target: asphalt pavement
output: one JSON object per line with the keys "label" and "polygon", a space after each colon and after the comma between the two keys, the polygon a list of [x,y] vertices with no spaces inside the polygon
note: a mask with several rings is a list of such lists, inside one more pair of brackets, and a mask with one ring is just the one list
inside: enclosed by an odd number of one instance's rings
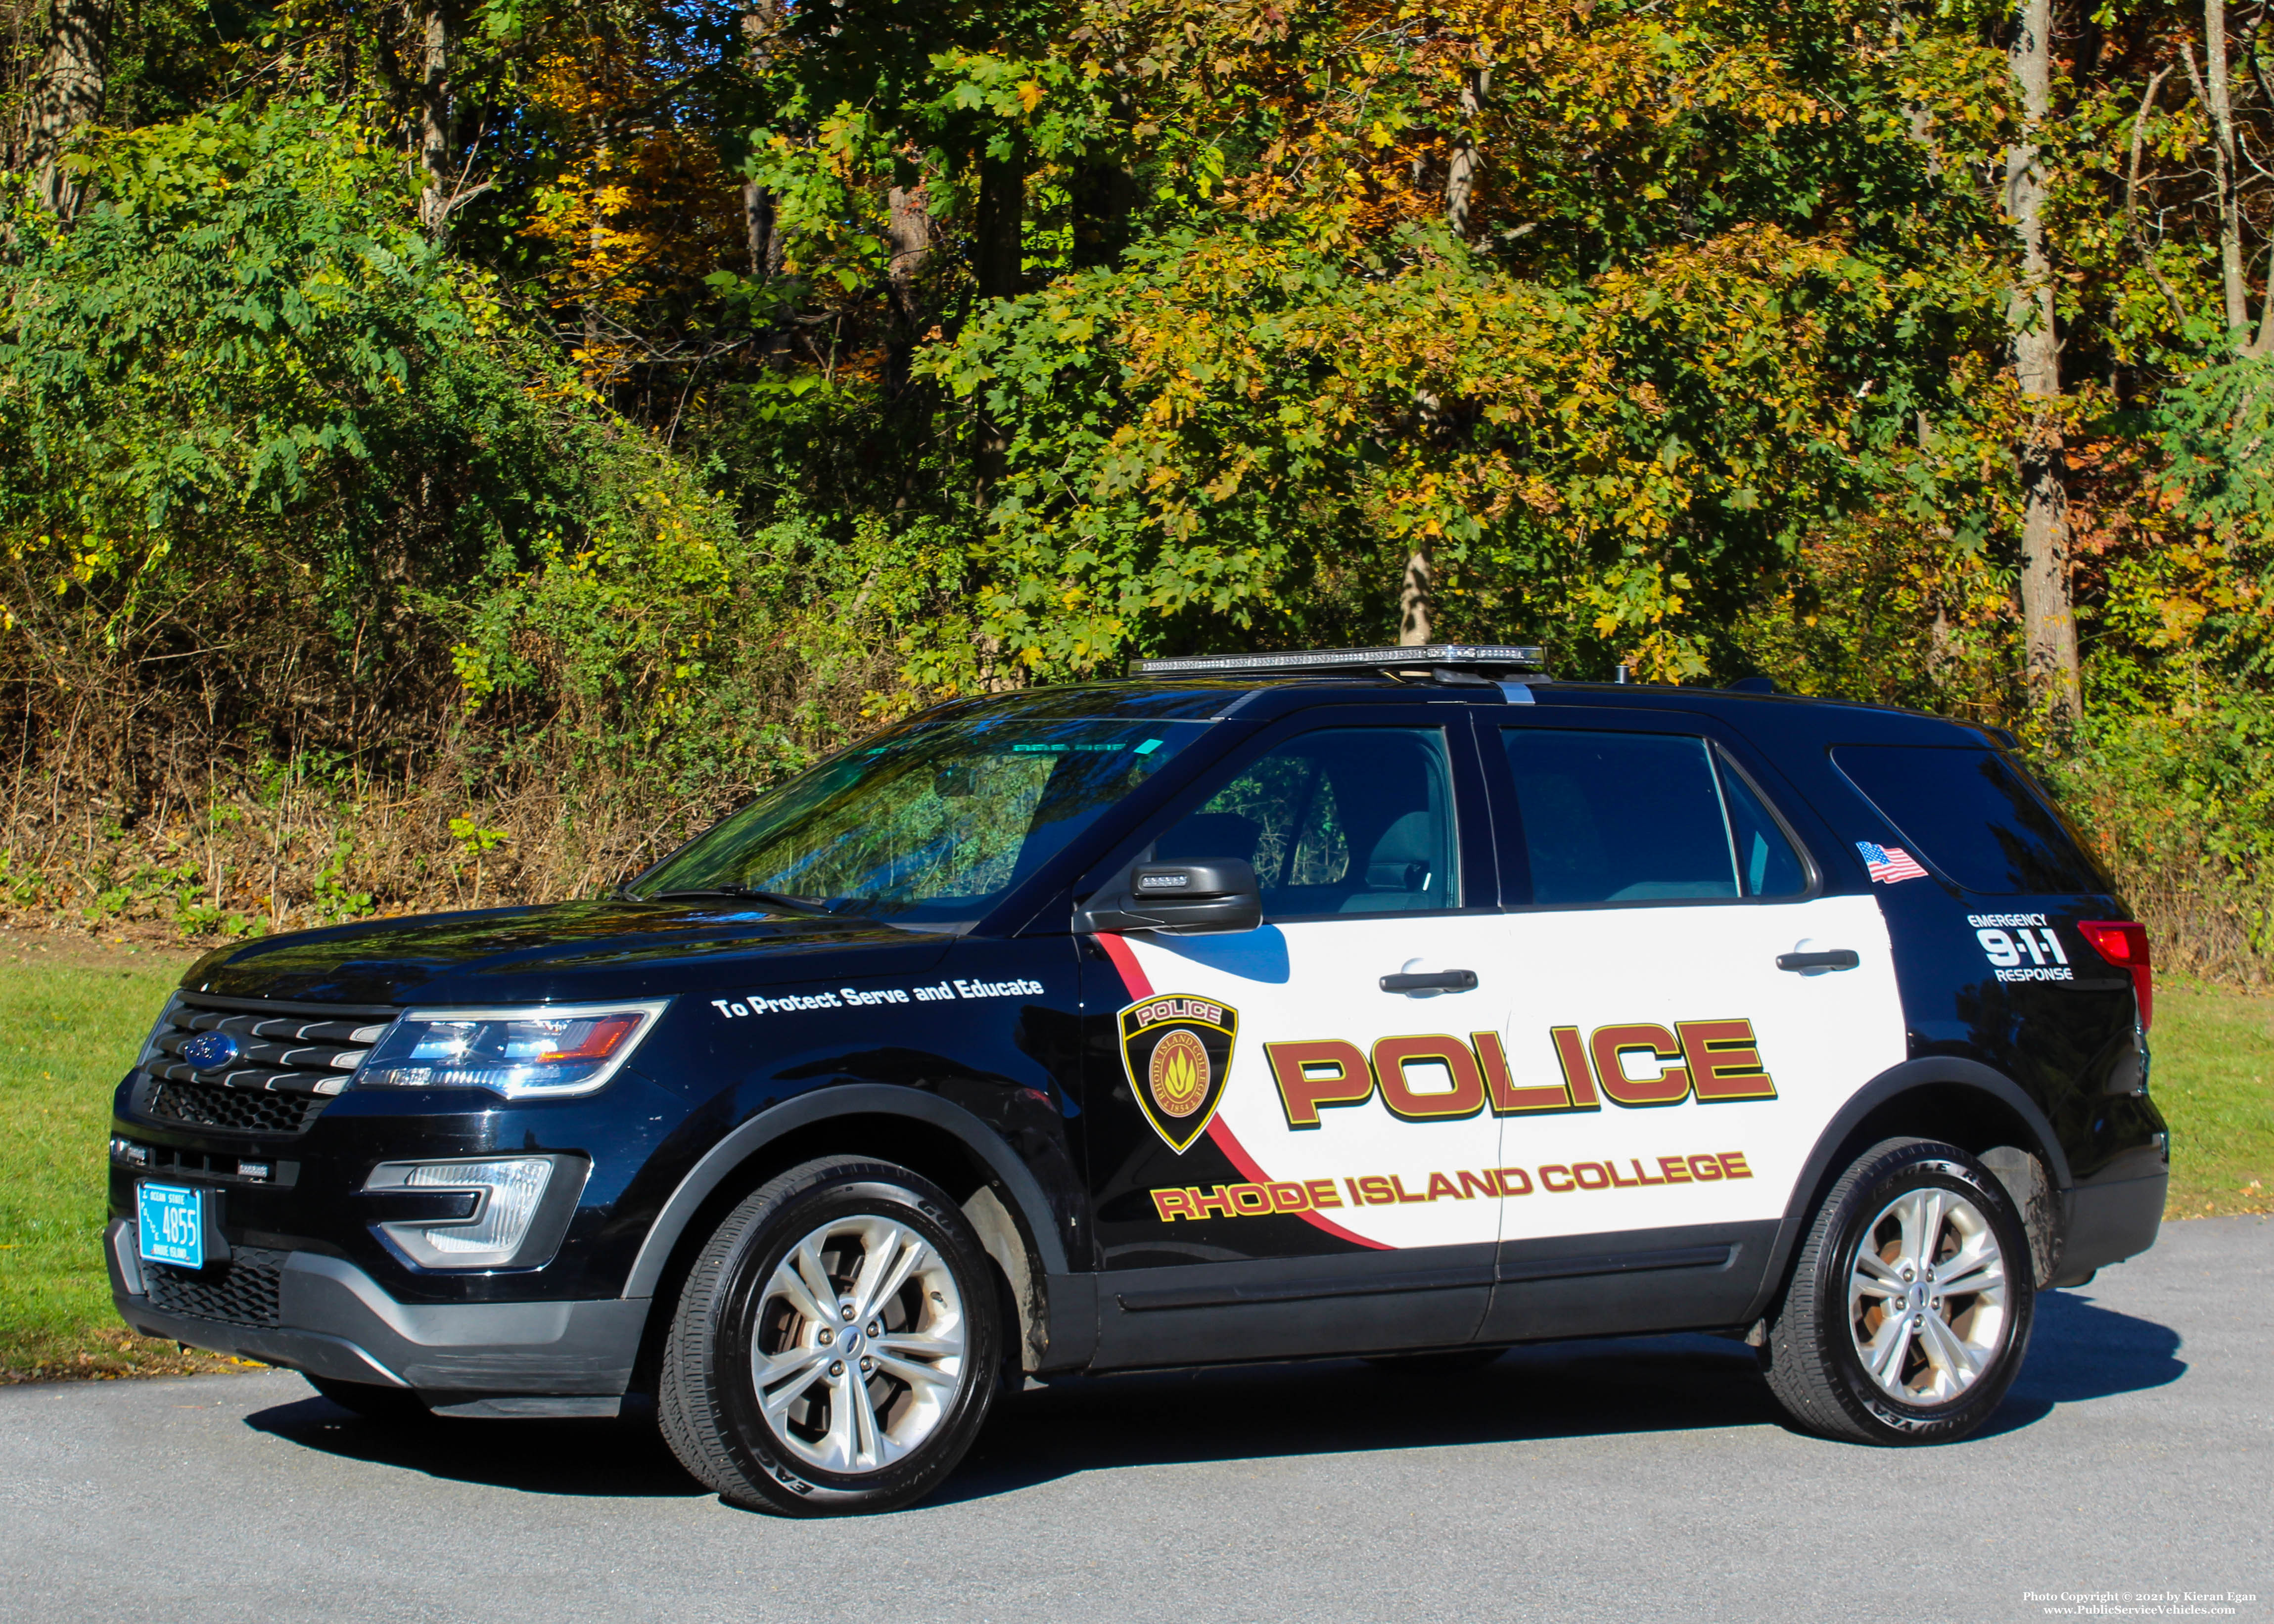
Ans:
{"label": "asphalt pavement", "polygon": [[793,1522],[734,1511],[697,1490],[651,1434],[626,1423],[445,1421],[395,1429],[351,1418],[287,1373],[20,1387],[0,1392],[0,1618],[46,1620],[2041,1620],[2066,1597],[2109,1596],[2126,1616],[2274,1618],[2274,1369],[2266,1327],[2274,1297],[2274,1224],[2257,1218],[2174,1223],[2150,1254],[2044,1300],[2025,1372],[1988,1431],[1957,1447],[1887,1451],[1823,1441],[1788,1431],[1739,1345],[1679,1336],[1525,1348],[1461,1378],[1392,1377],[1352,1362],[1078,1380],[1001,1406],[973,1456],[931,1502],[887,1518]]}

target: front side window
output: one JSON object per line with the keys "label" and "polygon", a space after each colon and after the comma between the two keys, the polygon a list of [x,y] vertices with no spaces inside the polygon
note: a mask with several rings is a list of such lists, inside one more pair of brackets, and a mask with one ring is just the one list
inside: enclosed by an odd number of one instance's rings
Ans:
{"label": "front side window", "polygon": [[771,792],[709,831],[637,883],[637,895],[748,890],[787,894],[839,913],[925,922],[967,923],[974,921],[1206,732],[1206,724],[1117,719],[1042,719],[995,711],[910,726],[873,744],[847,752]]}
{"label": "front side window", "polygon": [[1700,738],[1510,726],[1502,733],[1515,786],[1535,904],[1576,904],[1728,899],[1797,895],[1807,889],[1806,866],[1751,786]]}
{"label": "front side window", "polygon": [[1163,861],[1233,859],[1250,861],[1256,871],[1268,919],[1453,908],[1459,906],[1460,891],[1449,763],[1443,731],[1436,728],[1356,727],[1322,730],[1292,739],[1232,773],[1193,811],[1169,828],[1154,842],[1153,857]]}

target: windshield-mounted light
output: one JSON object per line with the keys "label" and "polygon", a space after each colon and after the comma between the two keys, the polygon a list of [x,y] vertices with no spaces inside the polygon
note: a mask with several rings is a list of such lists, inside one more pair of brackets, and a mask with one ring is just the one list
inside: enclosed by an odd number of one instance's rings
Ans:
{"label": "windshield-mounted light", "polygon": [[625,1064],[670,1003],[666,999],[603,1004],[498,1008],[412,1010],[405,1012],[365,1058],[352,1078],[355,1087],[485,1088],[511,1099],[553,1098],[588,1094],[604,1086]]}

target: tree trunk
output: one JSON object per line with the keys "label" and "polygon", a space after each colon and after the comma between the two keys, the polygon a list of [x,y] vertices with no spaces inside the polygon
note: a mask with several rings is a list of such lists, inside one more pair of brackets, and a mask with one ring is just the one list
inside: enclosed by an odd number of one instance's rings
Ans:
{"label": "tree trunk", "polygon": [[1124,164],[1110,159],[1084,162],[1073,169],[1067,184],[1073,224],[1073,262],[1075,268],[1115,268],[1129,243],[1131,220],[1137,192],[1134,177]]}
{"label": "tree trunk", "polygon": [[1007,159],[983,158],[974,236],[974,268],[982,298],[1013,297],[1020,291],[1023,245],[1024,142]]}
{"label": "tree trunk", "polygon": [[2239,200],[2238,156],[2232,108],[2225,0],[2204,0],[2203,11],[2206,53],[2207,108],[2212,124],[2215,178],[2220,221],[2220,268],[2227,329],[2240,342],[2247,338],[2249,321]]}
{"label": "tree trunk", "polygon": [[1427,553],[1418,547],[1411,552],[1405,564],[1400,594],[1399,646],[1421,646],[1430,643],[1432,632],[1431,610],[1432,568]]}
{"label": "tree trunk", "polygon": [[417,137],[420,163],[426,177],[419,202],[419,222],[430,238],[440,237],[456,197],[448,172],[451,157],[449,60],[452,23],[445,9],[445,0],[427,0],[423,17],[423,68],[417,109]]}
{"label": "tree trunk", "polygon": [[752,277],[764,280],[779,274],[783,259],[783,246],[779,231],[776,200],[773,193],[752,182],[746,182],[742,188],[742,202]]}
{"label": "tree trunk", "polygon": [[2190,52],[2187,64],[2198,95],[2205,106],[2212,124],[2215,183],[2219,211],[2220,270],[2225,323],[2235,347],[2247,356],[2263,356],[2274,349],[2274,267],[2270,267],[2256,336],[2251,335],[2241,184],[2243,159],[2233,117],[2225,0],[2204,0],[2205,72],[2197,78]]}
{"label": "tree trunk", "polygon": [[[750,181],[742,187],[742,202],[752,277],[765,280],[779,274],[785,254],[779,227],[777,199],[772,192]],[[743,12],[739,22],[744,42],[743,70],[753,75],[765,73],[773,64],[772,37],[779,24],[779,6],[769,1]]]}
{"label": "tree trunk", "polygon": [[917,284],[931,250],[931,226],[927,188],[921,181],[912,188],[892,187],[888,195],[889,282],[895,330],[888,345],[885,384],[889,395],[897,395],[907,386],[912,355],[924,331],[924,312],[919,302]]}
{"label": "tree trunk", "polygon": [[48,42],[26,101],[26,168],[33,172],[36,192],[44,206],[68,220],[85,202],[84,191],[61,162],[72,135],[101,116],[106,91],[108,51],[112,21],[111,0],[54,0]]}
{"label": "tree trunk", "polygon": [[[1465,123],[1455,134],[1443,199],[1446,222],[1454,235],[1465,239],[1468,237],[1475,183],[1483,162],[1473,136],[1473,124],[1490,90],[1491,71],[1488,66],[1472,70],[1465,78],[1457,102]],[[1423,646],[1431,642],[1434,574],[1431,558],[1426,547],[1416,546],[1410,552],[1403,571],[1399,597],[1399,646]],[[1415,399],[1426,432],[1434,431],[1441,423],[1442,402],[1427,389],[1416,389]]]}
{"label": "tree trunk", "polygon": [[606,258],[609,218],[601,201],[607,195],[604,183],[611,156],[613,128],[606,112],[596,104],[588,115],[587,139],[590,145],[591,216],[586,230],[586,265],[583,277],[585,286],[582,302],[583,344],[576,356],[584,381],[590,388],[611,387],[616,380],[616,358],[606,352],[601,297]]}
{"label": "tree trunk", "polygon": [[1115,92],[1110,105],[1110,117],[1118,136],[1112,146],[1095,148],[1072,168],[1067,184],[1072,230],[1072,259],[1075,269],[1118,267],[1129,243],[1138,192],[1136,178],[1123,154],[1135,148],[1135,108],[1125,94]]}
{"label": "tree trunk", "polygon": [[1473,124],[1490,86],[1490,68],[1478,68],[1466,75],[1457,101],[1465,123],[1456,135],[1449,167],[1444,198],[1446,221],[1455,235],[1465,239],[1469,233],[1471,210],[1476,177],[1483,162],[1473,135]]}
{"label": "tree trunk", "polygon": [[2065,459],[2059,411],[2061,380],[2054,297],[2044,214],[2047,187],[2035,137],[2052,111],[2052,0],[2022,0],[2010,58],[2022,97],[2026,129],[2007,154],[2007,208],[2022,248],[2021,276],[2009,299],[2008,314],[2018,385],[2032,408],[2019,452],[2023,512],[2021,590],[2024,639],[2024,674],[2032,705],[2043,708],[2058,730],[2073,726],[2082,712],[2081,669],[2069,575]]}
{"label": "tree trunk", "polygon": [[[1021,289],[1025,145],[1021,139],[1007,159],[983,158],[974,232],[974,269],[980,297],[986,299],[1015,297]],[[977,475],[983,485],[992,485],[1004,474],[1011,436],[1010,427],[983,410],[978,425]]]}

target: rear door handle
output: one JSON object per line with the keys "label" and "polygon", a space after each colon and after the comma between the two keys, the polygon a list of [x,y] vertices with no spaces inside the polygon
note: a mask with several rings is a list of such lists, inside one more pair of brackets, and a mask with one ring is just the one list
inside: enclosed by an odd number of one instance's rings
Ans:
{"label": "rear door handle", "polygon": [[1473,989],[1480,984],[1476,972],[1465,969],[1415,974],[1401,973],[1382,975],[1379,984],[1383,992],[1411,993],[1427,991],[1463,991]]}
{"label": "rear door handle", "polygon": [[1852,969],[1860,966],[1860,955],[1854,950],[1833,950],[1818,951],[1789,952],[1778,955],[1775,962],[1780,970],[1793,972]]}

